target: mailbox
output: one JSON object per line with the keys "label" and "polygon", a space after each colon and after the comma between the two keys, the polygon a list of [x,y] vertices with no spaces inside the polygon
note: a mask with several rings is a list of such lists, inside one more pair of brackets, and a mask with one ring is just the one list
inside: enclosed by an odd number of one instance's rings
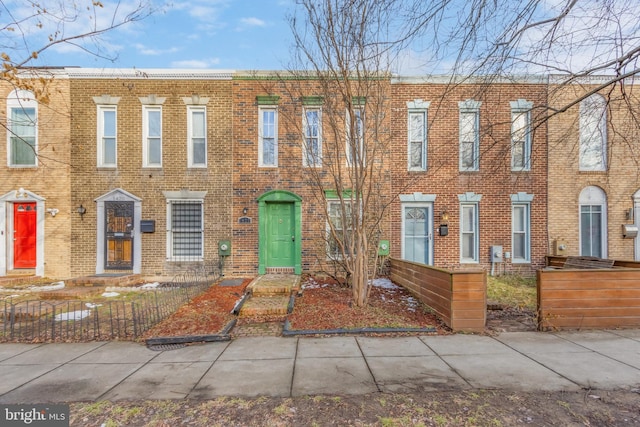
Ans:
{"label": "mailbox", "polygon": [[633,224],[623,224],[622,226],[622,230],[623,238],[635,238],[638,234],[638,226],[637,226]]}
{"label": "mailbox", "polygon": [[155,220],[141,220],[140,223],[140,231],[143,233],[154,233],[155,231]]}

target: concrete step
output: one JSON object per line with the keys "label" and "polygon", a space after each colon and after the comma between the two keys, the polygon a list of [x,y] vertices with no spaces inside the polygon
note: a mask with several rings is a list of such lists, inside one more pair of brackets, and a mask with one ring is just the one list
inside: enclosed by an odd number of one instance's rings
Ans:
{"label": "concrete step", "polygon": [[286,316],[288,308],[289,300],[290,300],[289,295],[278,295],[274,296],[251,296],[243,305],[238,316],[242,318],[265,316]]}
{"label": "concrete step", "polygon": [[249,290],[254,297],[261,296],[290,295],[291,291],[299,285],[300,277],[295,275],[268,274],[258,277],[255,281],[249,285]]}

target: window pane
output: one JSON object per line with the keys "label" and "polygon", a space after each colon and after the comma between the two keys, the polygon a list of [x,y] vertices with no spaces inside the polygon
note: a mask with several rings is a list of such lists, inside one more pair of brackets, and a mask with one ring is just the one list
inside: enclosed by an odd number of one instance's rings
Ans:
{"label": "window pane", "polygon": [[206,164],[206,146],[205,139],[197,138],[192,139],[193,147],[193,164]]}
{"label": "window pane", "polygon": [[580,232],[581,236],[581,255],[586,256],[591,256],[602,257],[602,230],[602,206],[594,205],[583,205],[581,208],[581,228]]}
{"label": "window pane", "polygon": [[410,116],[410,141],[423,141],[424,137],[424,114],[420,113],[411,113]]}
{"label": "window pane", "polygon": [[462,257],[465,259],[475,259],[474,246],[474,235],[470,233],[465,233],[462,237]]}
{"label": "window pane", "polygon": [[199,203],[172,203],[172,216],[171,220],[172,228],[172,255],[183,257],[187,256],[198,257],[202,257],[202,205]]}
{"label": "window pane", "polygon": [[11,110],[11,134],[10,138],[11,144],[11,165],[36,165],[35,147],[36,143],[36,128],[35,117],[36,115],[35,108],[16,108]]}
{"label": "window pane", "polygon": [[103,110],[103,135],[107,137],[116,137],[116,112],[112,110]]}
{"label": "window pane", "polygon": [[513,259],[527,259],[526,252],[526,235],[523,233],[515,233],[513,237]]}
{"label": "window pane", "polygon": [[103,138],[103,164],[116,164],[116,138]]}
{"label": "window pane", "polygon": [[596,94],[582,101],[580,105],[580,168],[584,170],[603,170],[605,166],[606,128],[606,101],[601,96]]}
{"label": "window pane", "polygon": [[192,137],[197,138],[205,138],[205,115],[204,111],[192,111]]}
{"label": "window pane", "polygon": [[148,135],[151,137],[157,137],[161,136],[161,112],[157,110],[148,110]]}

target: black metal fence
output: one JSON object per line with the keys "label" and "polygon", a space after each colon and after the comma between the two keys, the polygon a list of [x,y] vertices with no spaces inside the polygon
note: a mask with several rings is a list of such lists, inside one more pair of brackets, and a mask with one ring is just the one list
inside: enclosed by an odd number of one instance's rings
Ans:
{"label": "black metal fence", "polygon": [[162,283],[157,288],[127,293],[126,298],[95,303],[79,300],[52,300],[4,301],[0,315],[0,342],[72,342],[96,340],[132,340],[138,338],[146,331],[172,314],[181,306],[210,287],[220,276],[219,270],[206,264],[195,268],[191,268],[176,275],[171,282]]}

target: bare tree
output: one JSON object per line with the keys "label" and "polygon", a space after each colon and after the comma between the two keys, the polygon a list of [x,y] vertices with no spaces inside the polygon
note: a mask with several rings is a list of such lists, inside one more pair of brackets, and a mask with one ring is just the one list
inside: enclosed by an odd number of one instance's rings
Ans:
{"label": "bare tree", "polygon": [[[115,59],[103,45],[103,38],[105,34],[127,24],[144,19],[154,11],[151,4],[148,0],[123,1],[109,1],[83,0],[79,1],[59,0],[45,1],[40,2],[28,1],[22,3],[0,1],[0,14],[4,23],[0,26],[0,56],[2,63],[1,80],[9,83],[17,88],[29,90],[35,95],[39,102],[47,103],[47,78],[42,69],[47,67],[38,60],[45,53],[59,47],[74,48],[98,57]],[[41,67],[37,78],[32,74],[24,73],[25,68],[37,67]]]}
{"label": "bare tree", "polygon": [[321,153],[313,138],[315,115],[301,112],[305,120],[299,135],[307,166],[303,172],[323,212],[327,225],[323,257],[328,256],[332,262],[341,267],[351,286],[354,304],[361,306],[366,305],[371,285],[370,280],[378,265],[378,243],[385,233],[384,219],[390,202],[388,187],[390,183],[388,156],[390,137],[388,117],[389,85],[389,53],[386,44],[392,10],[385,4],[372,0],[345,1],[327,0],[300,0],[298,13],[289,19],[295,40],[296,56],[289,71],[289,93],[304,97],[305,88],[292,89],[296,81],[313,81],[315,94],[320,101],[322,114],[319,125],[322,137]]}

